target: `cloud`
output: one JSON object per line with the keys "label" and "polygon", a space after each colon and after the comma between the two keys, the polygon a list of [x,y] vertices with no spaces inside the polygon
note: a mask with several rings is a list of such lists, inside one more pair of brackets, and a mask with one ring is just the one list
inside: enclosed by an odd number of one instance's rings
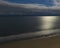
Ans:
{"label": "cloud", "polygon": [[43,8],[47,8],[45,5],[41,4],[25,4],[13,3],[1,0],[0,0],[0,4],[3,5],[8,5],[12,6],[17,7],[29,8],[38,8],[36,9]]}
{"label": "cloud", "polygon": [[53,0],[54,5],[49,7],[43,4],[25,4],[13,3],[7,1],[1,0],[0,1],[0,5],[7,5],[15,7],[19,7],[32,9],[60,9],[60,0]]}

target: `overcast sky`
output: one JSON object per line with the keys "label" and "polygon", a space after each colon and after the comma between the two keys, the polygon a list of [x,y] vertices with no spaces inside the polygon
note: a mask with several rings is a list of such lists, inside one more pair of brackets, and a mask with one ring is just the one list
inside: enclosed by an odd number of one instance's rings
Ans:
{"label": "overcast sky", "polygon": [[49,8],[58,9],[59,8],[60,10],[60,0],[0,0],[0,4],[2,4],[6,5],[4,4],[8,5],[21,7],[28,8],[39,8],[37,9],[41,8],[39,9],[44,8]]}

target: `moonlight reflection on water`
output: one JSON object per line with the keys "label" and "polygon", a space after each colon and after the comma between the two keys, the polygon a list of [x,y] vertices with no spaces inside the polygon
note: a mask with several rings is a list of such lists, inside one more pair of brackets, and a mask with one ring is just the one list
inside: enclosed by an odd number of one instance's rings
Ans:
{"label": "moonlight reflection on water", "polygon": [[[9,41],[17,39],[21,39],[24,38],[22,39],[26,38],[39,37],[37,36],[41,37],[43,34],[43,37],[48,37],[44,35],[49,35],[54,34],[55,36],[55,33],[59,34],[60,32],[60,28],[59,29],[55,27],[60,27],[60,18],[59,16],[14,16],[16,17],[12,16],[8,16],[10,17],[0,17],[0,21],[1,19],[0,24],[0,30],[1,28],[0,32],[0,36],[4,36],[5,37],[0,37],[0,42]],[[55,28],[57,29],[52,29]],[[9,35],[10,35],[10,36],[9,37]]]}

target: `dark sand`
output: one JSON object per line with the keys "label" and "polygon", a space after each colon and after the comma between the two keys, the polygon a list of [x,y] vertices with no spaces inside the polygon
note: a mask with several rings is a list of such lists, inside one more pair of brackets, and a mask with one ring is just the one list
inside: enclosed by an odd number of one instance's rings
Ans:
{"label": "dark sand", "polygon": [[60,48],[60,36],[56,36],[54,37],[43,39],[41,39],[37,38],[28,40],[16,41],[8,43],[2,44],[1,43],[0,48]]}

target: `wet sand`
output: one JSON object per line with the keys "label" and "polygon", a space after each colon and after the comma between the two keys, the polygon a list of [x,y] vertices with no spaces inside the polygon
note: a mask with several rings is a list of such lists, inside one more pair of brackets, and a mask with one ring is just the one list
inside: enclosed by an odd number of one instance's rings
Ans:
{"label": "wet sand", "polygon": [[42,39],[38,38],[26,40],[19,41],[15,41],[8,43],[2,44],[1,43],[0,48],[60,48],[60,36],[56,36],[54,37]]}

